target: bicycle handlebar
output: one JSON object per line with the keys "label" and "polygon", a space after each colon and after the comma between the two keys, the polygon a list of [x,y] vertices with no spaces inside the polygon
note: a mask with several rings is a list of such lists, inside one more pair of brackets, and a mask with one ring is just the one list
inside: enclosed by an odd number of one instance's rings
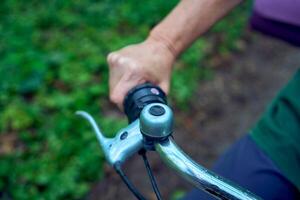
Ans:
{"label": "bicycle handlebar", "polygon": [[225,179],[217,175],[198,164],[194,161],[188,156],[179,148],[171,137],[167,141],[155,144],[155,149],[158,153],[162,159],[168,166],[174,170],[181,176],[198,188],[205,191],[214,196],[221,199],[229,199],[252,200],[260,199],[248,191]]}
{"label": "bicycle handlebar", "polygon": [[[75,112],[90,122],[97,136],[98,140],[107,160],[112,166],[121,165],[132,155],[143,150],[152,150],[157,151],[161,158],[168,166],[176,171],[184,178],[200,189],[201,189],[218,198],[223,199],[255,200],[260,198],[246,190],[217,175],[198,164],[183,152],[175,143],[171,136],[173,129],[173,115],[172,111],[166,104],[166,96],[160,88],[151,84],[147,83],[136,87],[131,90],[126,97],[124,103],[124,109],[130,123],[128,126],[120,130],[114,138],[106,138],[98,127],[94,119],[87,113],[83,111]],[[126,184],[130,184],[126,179]]]}

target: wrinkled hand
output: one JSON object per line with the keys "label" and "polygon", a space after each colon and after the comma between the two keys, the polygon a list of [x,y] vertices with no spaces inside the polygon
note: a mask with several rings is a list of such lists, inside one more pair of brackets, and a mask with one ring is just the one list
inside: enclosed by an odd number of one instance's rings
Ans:
{"label": "wrinkled hand", "polygon": [[137,85],[147,82],[150,82],[161,87],[163,91],[167,94],[169,90],[170,79],[172,68],[175,58],[171,52],[164,44],[159,41],[148,38],[148,39],[141,43],[125,47],[117,51],[113,52],[108,55],[107,60],[109,64],[109,79],[110,95],[110,99],[113,103],[117,104],[120,109],[123,109],[123,101],[128,91]]}

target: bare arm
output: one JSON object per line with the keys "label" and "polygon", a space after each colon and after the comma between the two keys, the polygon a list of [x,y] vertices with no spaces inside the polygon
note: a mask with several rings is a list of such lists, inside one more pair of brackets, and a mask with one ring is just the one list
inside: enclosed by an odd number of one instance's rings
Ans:
{"label": "bare arm", "polygon": [[150,32],[149,36],[144,42],[137,44],[128,46],[109,54],[107,59],[110,67],[110,76],[109,80],[110,90],[110,97],[111,101],[117,104],[121,109],[124,97],[131,88],[137,85],[148,81],[158,85],[168,94],[171,73],[173,64],[177,56],[183,51],[195,40],[202,34],[208,30],[215,22],[221,18],[242,0],[182,0],[172,11],[169,15]]}
{"label": "bare arm", "polygon": [[164,20],[160,23],[152,30],[149,37],[165,43],[175,56],[176,56],[186,49],[191,43],[204,33],[217,21],[230,11],[234,7],[242,1],[240,0],[182,0]]}

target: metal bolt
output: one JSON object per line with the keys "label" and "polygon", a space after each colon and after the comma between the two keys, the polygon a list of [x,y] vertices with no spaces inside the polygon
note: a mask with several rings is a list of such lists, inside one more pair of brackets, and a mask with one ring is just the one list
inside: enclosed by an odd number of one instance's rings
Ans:
{"label": "metal bolt", "polygon": [[127,138],[128,134],[128,132],[126,131],[124,132],[120,135],[120,139],[123,140]]}

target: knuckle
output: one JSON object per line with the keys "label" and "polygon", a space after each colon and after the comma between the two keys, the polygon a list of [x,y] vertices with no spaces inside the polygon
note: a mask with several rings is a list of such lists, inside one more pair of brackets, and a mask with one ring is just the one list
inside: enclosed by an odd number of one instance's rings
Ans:
{"label": "knuckle", "polygon": [[141,74],[142,70],[142,69],[138,63],[134,61],[130,61],[130,63],[128,63],[128,70],[133,74]]}
{"label": "knuckle", "polygon": [[126,64],[126,58],[122,56],[119,56],[117,60],[116,61],[118,65],[122,65]]}
{"label": "knuckle", "polygon": [[118,53],[114,52],[110,53],[107,57],[107,62],[111,64],[114,64],[117,60],[119,56]]}
{"label": "knuckle", "polygon": [[110,63],[112,61],[112,57],[114,53],[112,52],[113,53],[109,53],[106,58],[108,60],[106,61]]}

